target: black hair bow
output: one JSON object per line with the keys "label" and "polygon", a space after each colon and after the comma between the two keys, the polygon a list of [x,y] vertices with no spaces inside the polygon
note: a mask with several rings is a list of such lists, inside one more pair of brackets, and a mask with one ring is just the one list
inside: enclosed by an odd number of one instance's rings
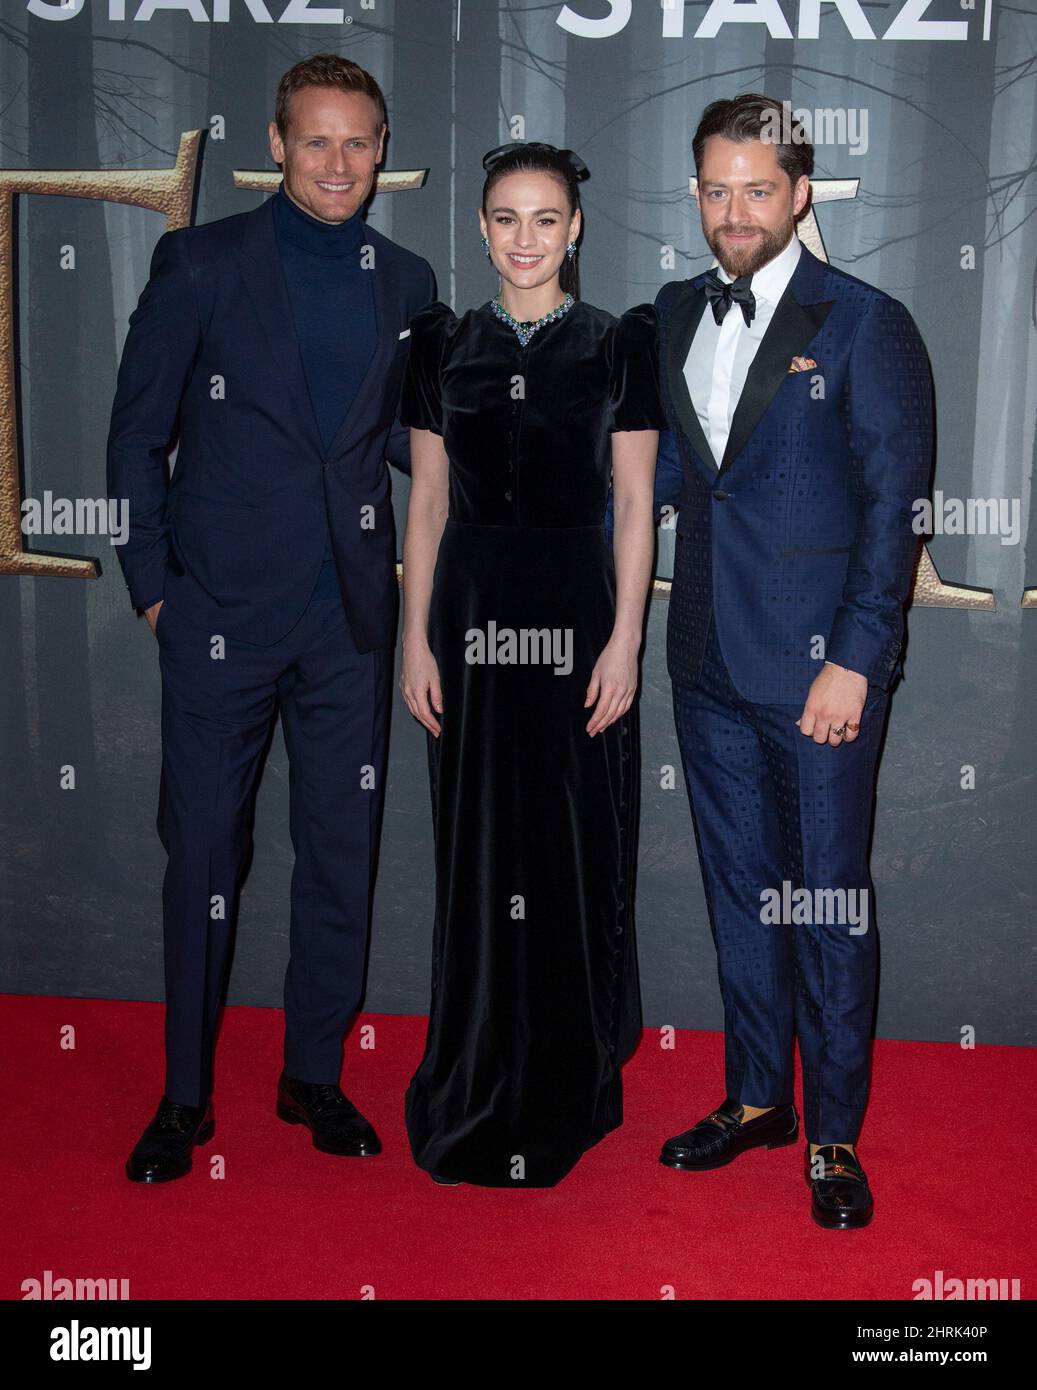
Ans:
{"label": "black hair bow", "polygon": [[581,181],[589,177],[589,170],[583,160],[570,149],[560,149],[548,143],[547,142],[514,142],[494,148],[485,154],[482,161],[484,171],[489,172],[502,159],[516,152],[523,151],[535,152],[539,150],[563,157],[570,166],[577,181]]}

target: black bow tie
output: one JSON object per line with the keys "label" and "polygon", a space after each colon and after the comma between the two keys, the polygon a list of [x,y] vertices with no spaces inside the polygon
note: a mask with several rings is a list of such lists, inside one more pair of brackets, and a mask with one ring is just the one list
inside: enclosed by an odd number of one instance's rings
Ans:
{"label": "black bow tie", "polygon": [[716,323],[720,325],[733,302],[740,305],[746,326],[750,324],[755,314],[756,302],[750,287],[752,275],[744,275],[729,283],[720,280],[718,272],[715,268],[707,271],[703,288],[710,303]]}

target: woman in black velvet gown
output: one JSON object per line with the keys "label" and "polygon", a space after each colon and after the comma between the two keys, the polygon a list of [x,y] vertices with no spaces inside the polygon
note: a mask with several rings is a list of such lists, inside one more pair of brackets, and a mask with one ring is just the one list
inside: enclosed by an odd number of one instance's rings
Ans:
{"label": "woman in black velvet gown", "polygon": [[[458,317],[439,301],[415,315],[400,420],[411,427],[412,481],[404,556],[404,657],[400,684],[409,709],[427,727],[436,865],[431,1014],[424,1056],[406,1094],[406,1122],[415,1162],[439,1180],[503,1187],[550,1187],[623,1118],[620,1067],[639,1039],[641,1024],[632,906],[639,796],[638,658],[654,544],[652,500],[657,431],[665,425],[657,391],[654,309],[644,304],[618,319],[576,298],[574,247],[581,226],[577,182],[588,171],[572,153],[536,143],[490,152],[481,218],[487,252],[502,278],[498,299]],[[611,476],[614,490],[615,560],[606,540],[603,519]]]}

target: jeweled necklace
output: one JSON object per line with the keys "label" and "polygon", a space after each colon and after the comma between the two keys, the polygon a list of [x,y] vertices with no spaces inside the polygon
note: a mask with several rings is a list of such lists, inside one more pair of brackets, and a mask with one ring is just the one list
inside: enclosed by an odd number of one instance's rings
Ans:
{"label": "jeweled necklace", "polygon": [[571,308],[575,301],[571,293],[567,293],[564,300],[552,310],[535,321],[517,321],[501,304],[499,295],[490,301],[491,308],[496,317],[513,329],[517,335],[521,345],[525,347],[535,332],[544,325],[563,316]]}

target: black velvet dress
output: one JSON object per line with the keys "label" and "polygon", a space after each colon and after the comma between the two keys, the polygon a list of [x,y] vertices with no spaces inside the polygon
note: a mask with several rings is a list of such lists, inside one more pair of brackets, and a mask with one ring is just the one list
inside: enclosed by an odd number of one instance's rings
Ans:
{"label": "black velvet dress", "polygon": [[494,1188],[556,1185],[589,1147],[622,1122],[621,1065],[640,1039],[641,1021],[632,907],[639,798],[638,706],[592,739],[585,730],[594,708],[583,705],[592,669],[612,633],[616,574],[602,523],[611,473],[610,431],[665,428],[658,396],[655,310],[644,304],[617,318],[580,300],[564,316],[538,329],[526,347],[487,305],[458,317],[439,301],[415,315],[400,417],[404,424],[441,433],[449,460],[449,511],[434,573],[428,632],[444,692],[440,737],[428,735],[436,872],[430,1019],[424,1056],[406,1094],[406,1122],[413,1155],[421,1169]]}

